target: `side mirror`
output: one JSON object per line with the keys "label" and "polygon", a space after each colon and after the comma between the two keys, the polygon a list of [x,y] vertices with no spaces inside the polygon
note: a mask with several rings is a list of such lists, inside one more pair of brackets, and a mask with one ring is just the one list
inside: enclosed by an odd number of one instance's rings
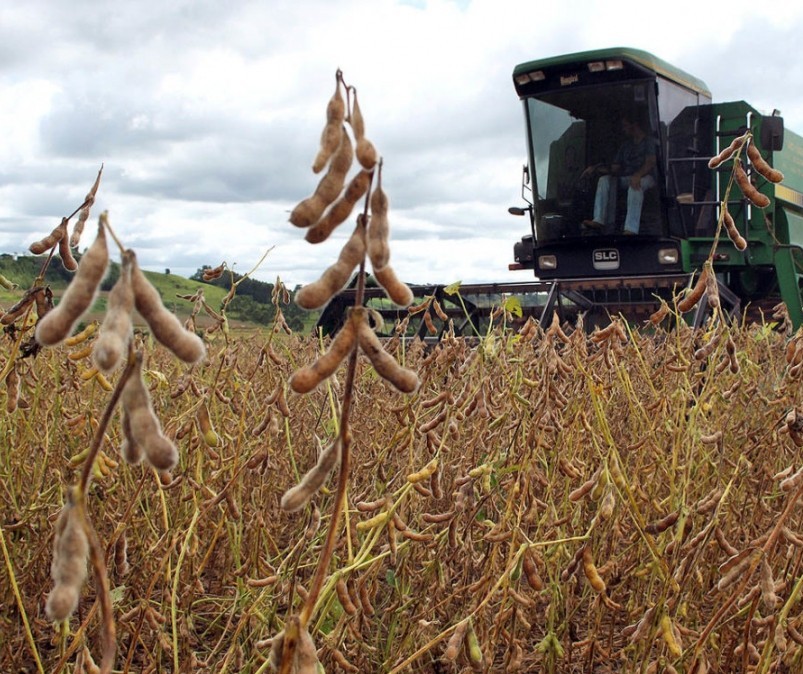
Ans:
{"label": "side mirror", "polygon": [[513,207],[508,207],[508,211],[511,215],[520,216],[524,216],[530,210],[529,208]]}
{"label": "side mirror", "polygon": [[784,135],[784,122],[782,117],[773,114],[772,116],[764,116],[761,123],[760,136],[761,146],[764,151],[779,151],[783,149]]}

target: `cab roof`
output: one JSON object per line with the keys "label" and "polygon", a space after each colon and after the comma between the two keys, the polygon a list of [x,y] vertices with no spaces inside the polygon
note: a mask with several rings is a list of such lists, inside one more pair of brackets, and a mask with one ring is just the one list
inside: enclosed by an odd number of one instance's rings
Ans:
{"label": "cab roof", "polygon": [[615,47],[604,49],[571,53],[527,62],[517,65],[514,69],[513,75],[514,81],[518,75],[538,70],[546,69],[574,64],[582,64],[588,62],[619,59],[632,62],[690,89],[710,99],[711,93],[707,85],[701,80],[693,76],[646,51],[625,47]]}

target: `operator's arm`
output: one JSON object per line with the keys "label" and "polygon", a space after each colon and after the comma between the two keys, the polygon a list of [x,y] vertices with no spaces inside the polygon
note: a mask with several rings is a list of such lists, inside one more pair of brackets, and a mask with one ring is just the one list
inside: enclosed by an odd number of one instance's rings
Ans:
{"label": "operator's arm", "polygon": [[643,164],[631,177],[631,188],[639,190],[641,189],[641,178],[650,174],[656,165],[656,155],[653,153],[646,156]]}

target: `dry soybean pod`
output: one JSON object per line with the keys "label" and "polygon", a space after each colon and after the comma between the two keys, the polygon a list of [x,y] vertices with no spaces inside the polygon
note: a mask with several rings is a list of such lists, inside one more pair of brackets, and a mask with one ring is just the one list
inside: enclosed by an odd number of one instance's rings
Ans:
{"label": "dry soybean pod", "polygon": [[281,500],[281,508],[289,512],[294,512],[304,506],[323,484],[340,458],[341,445],[339,436],[321,453],[315,466],[306,473],[299,484],[285,492]]}
{"label": "dry soybean pod", "polygon": [[214,268],[208,268],[203,270],[202,277],[203,281],[208,282],[220,278],[225,270],[225,263],[223,263]]}
{"label": "dry soybean pod", "polygon": [[363,579],[358,586],[359,598],[365,615],[369,616],[373,616],[376,611],[372,604],[367,580]]}
{"label": "dry soybean pod", "polygon": [[29,246],[29,250],[32,254],[36,255],[44,253],[54,248],[66,234],[67,228],[67,219],[63,218],[60,224],[53,229],[50,234],[40,240],[33,243]]}
{"label": "dry soybean pod", "polygon": [[644,530],[648,533],[654,535],[665,531],[676,523],[681,513],[677,510],[670,513],[664,517],[654,522],[647,524]]}
{"label": "dry soybean pod", "polygon": [[331,652],[333,661],[337,664],[339,668],[345,672],[361,672],[360,668],[349,662],[341,651],[335,648]]}
{"label": "dry soybean pod", "polygon": [[450,510],[445,512],[439,513],[423,513],[421,517],[422,521],[426,523],[443,523],[448,521],[452,519],[455,515],[455,510]]}
{"label": "dry soybean pod", "polygon": [[364,119],[358,102],[356,89],[352,88],[353,100],[351,112],[349,118],[354,134],[356,141],[355,153],[359,163],[364,169],[371,170],[376,166],[378,159],[378,154],[373,144],[365,136],[365,130]]}
{"label": "dry soybean pod", "polygon": [[459,654],[465,638],[469,623],[469,619],[463,619],[456,627],[448,641],[444,656],[448,661],[455,661]]}
{"label": "dry soybean pod", "polygon": [[677,305],[677,309],[682,313],[686,312],[693,308],[702,297],[706,288],[706,276],[710,273],[709,269],[710,263],[706,262],[701,272],[693,289],[680,300]]}
{"label": "dry soybean pod", "polygon": [[348,120],[352,128],[356,140],[363,138],[365,134],[364,118],[361,111],[358,101],[356,88],[352,86],[349,88],[351,92],[351,98],[352,102]]}
{"label": "dry soybean pod", "polygon": [[390,258],[389,239],[389,224],[388,219],[389,201],[386,194],[382,188],[381,175],[381,165],[378,184],[370,199],[371,214],[367,234],[367,250],[373,269],[382,269],[387,266]]}
{"label": "dry soybean pod", "polygon": [[134,307],[134,296],[131,277],[131,271],[133,251],[127,250],[122,255],[120,275],[109,294],[107,302],[107,312],[101,325],[99,335],[92,352],[94,362],[102,372],[108,373],[117,367],[127,352],[128,345],[133,333],[131,317]]}
{"label": "dry soybean pod", "polygon": [[582,556],[583,570],[585,575],[593,589],[598,593],[604,593],[606,589],[605,582],[599,574],[594,562],[590,545],[586,544],[582,550]]}
{"label": "dry soybean pod", "polygon": [[132,438],[135,444],[143,450],[148,461],[156,470],[169,471],[178,463],[178,452],[174,444],[163,435],[160,423],[152,408],[150,396],[142,378],[142,355],[139,351],[135,357],[136,361],[134,369],[124,387],[121,394],[121,403],[128,420]]}
{"label": "dry soybean pod", "polygon": [[721,528],[718,526],[714,528],[715,538],[721,549],[725,552],[732,557],[738,554],[738,550],[728,542]]}
{"label": "dry soybean pod", "polygon": [[367,191],[371,183],[372,173],[364,170],[357,173],[350,181],[345,192],[313,226],[309,228],[305,236],[307,242],[315,244],[327,240],[333,231],[348,218],[357,202]]}
{"label": "dry soybean pod", "polygon": [[390,265],[387,265],[381,269],[374,268],[373,273],[376,280],[383,289],[390,300],[399,307],[407,307],[413,302],[414,298],[413,294],[409,286],[398,279],[394,271]]}
{"label": "dry soybean pod", "polygon": [[17,372],[16,364],[13,364],[9,370],[5,380],[7,395],[6,409],[9,414],[14,412],[17,408],[19,400],[19,376]]}
{"label": "dry soybean pod", "polygon": [[361,137],[357,141],[355,150],[355,154],[360,165],[367,170],[372,170],[377,164],[379,160],[378,152],[372,142],[365,137]]}
{"label": "dry soybean pod", "polygon": [[304,286],[295,293],[295,303],[302,308],[308,310],[318,309],[323,306],[338,292],[346,285],[355,267],[361,263],[364,258],[366,248],[365,243],[365,230],[359,219],[357,226],[349,239],[341,251],[337,261],[331,266],[325,270],[320,279]]}
{"label": "dry soybean pod", "polygon": [[85,341],[95,333],[99,325],[95,320],[89,324],[80,332],[65,339],[63,343],[67,346],[74,346]]}
{"label": "dry soybean pod", "polygon": [[28,308],[35,301],[36,297],[42,289],[40,288],[27,289],[22,298],[6,311],[2,315],[0,319],[0,324],[5,325],[9,325],[15,322]]}
{"label": "dry soybean pod", "polygon": [[784,176],[782,172],[771,167],[767,161],[763,158],[760,152],[752,141],[747,148],[748,157],[753,166],[764,178],[773,183],[779,183],[784,180]]}
{"label": "dry soybean pod", "polygon": [[412,393],[416,391],[420,382],[417,374],[413,370],[403,367],[389,354],[385,351],[377,336],[368,323],[366,310],[362,307],[352,309],[352,320],[356,323],[357,339],[361,349],[369,359],[377,373],[392,384],[395,388],[404,393]]}
{"label": "dry soybean pod", "polygon": [[733,218],[727,209],[724,209],[723,216],[723,223],[730,239],[739,251],[744,251],[747,247],[747,242],[744,237],[740,234]]}
{"label": "dry soybean pod", "polygon": [[712,311],[720,309],[721,305],[719,295],[719,289],[717,277],[713,272],[706,275],[706,289],[705,287],[707,301],[709,306]]}
{"label": "dry soybean pod", "polygon": [[89,543],[84,524],[84,514],[72,489],[57,521],[54,541],[53,560],[51,566],[51,576],[54,582],[54,586],[47,599],[46,610],[48,616],[53,620],[59,621],[67,619],[76,609],[80,593],[87,575],[87,560],[89,552]]}
{"label": "dry soybean pod", "polygon": [[650,315],[649,319],[650,323],[654,326],[658,326],[662,322],[665,317],[669,315],[670,309],[668,305],[665,300],[661,300],[661,306],[654,313]]}
{"label": "dry soybean pod", "polygon": [[127,463],[131,465],[137,465],[143,460],[144,454],[142,449],[133,438],[127,413],[123,410],[121,414],[121,423],[123,438],[120,448],[120,454]]}
{"label": "dry soybean pod", "polygon": [[91,306],[97,294],[98,289],[107,269],[109,258],[105,229],[105,213],[100,216],[97,236],[94,242],[83,256],[74,277],[64,292],[58,305],[38,322],[35,332],[36,341],[41,345],[50,346],[57,344],[69,336],[75,324]]}
{"label": "dry soybean pod", "polygon": [[759,208],[766,208],[770,203],[770,198],[763,194],[753,185],[742,166],[741,162],[737,159],[734,163],[733,174],[736,182],[745,197],[755,206]]}
{"label": "dry soybean pod", "polygon": [[340,145],[331,163],[327,172],[319,182],[313,194],[299,203],[290,214],[289,221],[295,226],[304,228],[312,225],[320,219],[325,209],[337,199],[343,189],[346,177],[353,161],[353,147],[348,134],[343,133]]}
{"label": "dry soybean pod", "polygon": [[77,248],[86,222],[89,216],[91,207],[94,203],[96,194],[103,170],[103,165],[101,165],[94,183],[92,187],[86,196],[83,204],[81,208],[69,242],[70,248]]}
{"label": "dry soybean pod", "polygon": [[762,550],[758,548],[753,549],[747,548],[738,555],[731,558],[720,566],[720,571],[724,574],[717,583],[717,590],[724,591],[739,579],[743,579],[745,575],[753,564],[757,562],[762,555]]}
{"label": "dry soybean pod", "polygon": [[731,157],[742,145],[746,139],[746,135],[742,135],[734,139],[730,145],[724,149],[717,155],[711,158],[708,163],[708,168],[717,168],[722,163]]}
{"label": "dry soybean pod", "polygon": [[388,498],[384,497],[373,501],[360,501],[355,504],[355,508],[360,512],[366,513],[369,512],[373,512],[386,505],[387,503],[387,499]]}
{"label": "dry soybean pod", "polygon": [[117,576],[120,577],[127,575],[130,570],[127,554],[127,537],[126,532],[124,529],[113,545],[114,554],[114,565]]}
{"label": "dry soybean pod", "polygon": [[414,484],[427,480],[434,474],[438,466],[438,459],[432,459],[425,467],[418,471],[408,474],[406,479],[409,483]]}
{"label": "dry soybean pod", "polygon": [[201,436],[208,447],[217,447],[220,443],[220,439],[213,426],[210,418],[208,408],[205,400],[202,400],[196,411],[196,418]]}
{"label": "dry soybean pod", "polygon": [[312,170],[316,174],[321,171],[338,148],[344,135],[343,124],[345,117],[346,108],[341,89],[341,75],[339,70],[336,74],[336,90],[328,102],[326,111],[327,121],[321,136],[320,148],[313,163]]}
{"label": "dry soybean pod", "polygon": [[599,480],[602,470],[600,467],[589,479],[569,494],[569,500],[576,503],[581,500],[593,490]]}
{"label": "dry soybean pod", "polygon": [[69,240],[67,234],[67,219],[63,218],[60,227],[63,228],[63,235],[60,239],[58,245],[60,259],[65,270],[72,272],[77,271],[78,264],[73,256],[69,243]]}
{"label": "dry soybean pod", "polygon": [[195,334],[185,329],[178,318],[164,307],[158,291],[145,276],[139,267],[135,254],[131,250],[131,277],[136,309],[148,324],[157,340],[172,351],[181,360],[188,363],[197,363],[205,356],[206,350],[202,340]]}
{"label": "dry soybean pod", "polygon": [[778,607],[779,599],[775,591],[775,584],[771,567],[766,557],[762,557],[760,565],[759,584],[761,595],[761,601],[767,614],[771,614]]}
{"label": "dry soybean pod", "polygon": [[348,317],[341,330],[336,333],[326,353],[316,360],[312,365],[300,368],[290,377],[289,386],[295,392],[301,394],[308,393],[334,373],[342,361],[351,353],[356,341],[356,329],[353,321]]}
{"label": "dry soybean pod", "polygon": [[532,555],[529,550],[524,550],[522,562],[522,569],[525,575],[526,580],[532,589],[540,592],[544,587],[544,583],[538,572],[536,563]]}
{"label": "dry soybean pod", "polygon": [[358,608],[351,598],[350,594],[349,594],[346,582],[341,576],[336,583],[336,589],[338,600],[346,614],[353,616],[358,613]]}
{"label": "dry soybean pod", "polygon": [[35,293],[36,313],[38,318],[44,317],[53,307],[53,297],[52,292],[49,286],[48,286]]}

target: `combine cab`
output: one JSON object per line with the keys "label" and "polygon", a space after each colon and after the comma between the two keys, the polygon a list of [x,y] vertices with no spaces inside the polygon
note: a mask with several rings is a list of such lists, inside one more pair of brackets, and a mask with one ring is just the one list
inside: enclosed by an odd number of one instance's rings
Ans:
{"label": "combine cab", "polygon": [[[800,282],[803,265],[803,138],[785,131],[781,116],[763,116],[745,102],[713,103],[706,84],[645,52],[628,49],[611,49],[574,54],[520,64],[512,76],[525,113],[529,161],[524,168],[523,195],[529,206],[511,209],[511,213],[530,216],[531,232],[515,245],[513,269],[532,269],[536,278],[555,281],[556,291],[584,306],[592,315],[619,314],[638,319],[686,284],[710,253],[731,173],[730,161],[715,170],[709,169],[708,160],[748,130],[765,160],[786,174],[783,185],[771,184],[746,165],[754,185],[771,200],[764,210],[752,206],[734,185],[726,204],[748,246],[740,252],[723,233],[713,262],[723,297],[737,313],[746,309],[753,318],[783,299],[795,327],[803,323]],[[624,142],[631,139],[634,119],[656,157],[647,186],[640,190],[640,213],[627,223],[631,191],[626,181],[606,173]],[[607,192],[608,209],[602,212],[600,192]],[[606,189],[603,181],[615,182],[618,189]]]}
{"label": "combine cab", "polygon": [[[721,207],[725,203],[748,247],[740,252],[724,233],[717,246],[714,264],[724,305],[735,313],[758,319],[782,299],[795,328],[803,324],[801,285],[803,269],[803,138],[786,130],[779,115],[764,116],[744,101],[713,104],[705,83],[643,51],[621,48],[565,55],[521,64],[514,69],[513,82],[525,112],[528,163],[523,168],[522,195],[526,205],[509,209],[512,214],[530,217],[530,232],[515,244],[513,270],[532,270],[537,281],[461,286],[457,296],[444,286],[412,286],[417,298],[437,297],[459,332],[476,333],[492,308],[514,296],[522,317],[533,316],[545,324],[556,310],[565,321],[584,313],[586,327],[608,322],[615,314],[640,322],[689,284],[711,251]],[[732,162],[710,170],[708,160],[748,130],[766,162],[785,173],[783,184],[771,184],[754,171],[744,155],[742,160],[754,186],[769,198],[769,207],[754,208],[735,185],[729,190]],[[336,330],[345,307],[353,301],[353,291],[346,291],[323,313],[320,324],[326,331]],[[401,315],[376,299],[376,308],[389,320]],[[634,146],[651,159],[633,170]],[[629,163],[637,178],[631,183],[623,166]]]}

